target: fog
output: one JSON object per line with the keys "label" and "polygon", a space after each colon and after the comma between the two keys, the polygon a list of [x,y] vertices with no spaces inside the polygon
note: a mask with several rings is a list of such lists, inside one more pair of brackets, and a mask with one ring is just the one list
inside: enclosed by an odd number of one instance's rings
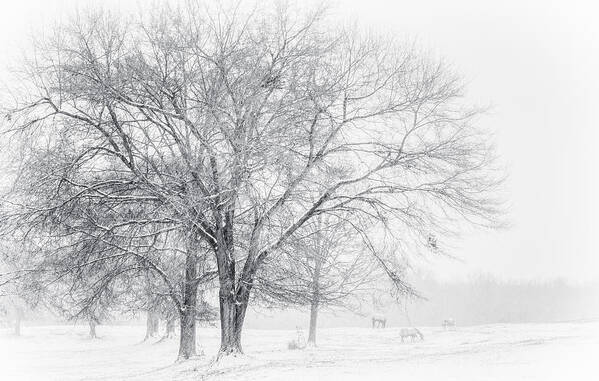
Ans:
{"label": "fog", "polygon": [[[342,309],[328,310],[322,313],[319,323],[322,327],[341,327],[345,326],[370,327],[372,313],[383,314],[387,319],[387,324],[393,326],[441,326],[443,319],[454,319],[459,326],[500,323],[520,323],[582,321],[599,318],[599,283],[589,282],[572,284],[562,279],[557,279],[550,281],[511,281],[499,280],[489,275],[478,275],[466,280],[454,281],[439,281],[430,276],[413,279],[413,283],[421,294],[421,298],[397,301],[391,298],[386,298],[375,308],[371,302],[365,302],[360,310],[350,311]],[[286,310],[257,308],[252,310],[248,317],[247,326],[263,329],[289,329],[306,326],[309,318],[308,310]]]}

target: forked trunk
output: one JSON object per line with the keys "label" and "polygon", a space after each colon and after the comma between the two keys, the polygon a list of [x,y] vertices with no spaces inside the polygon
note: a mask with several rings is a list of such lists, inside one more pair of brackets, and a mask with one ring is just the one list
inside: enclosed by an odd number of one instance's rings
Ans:
{"label": "forked trunk", "polygon": [[252,288],[254,276],[258,267],[258,262],[253,260],[247,259],[244,265],[240,279],[236,279],[236,266],[233,253],[233,242],[231,222],[232,216],[228,215],[226,225],[223,230],[219,231],[219,242],[225,243],[225,245],[217,247],[217,260],[220,286],[219,291],[220,322],[221,324],[221,344],[217,359],[227,356],[243,354],[241,342],[241,336],[245,317],[249,300],[250,292]]}
{"label": "forked trunk", "polygon": [[242,285],[237,293],[232,293],[230,288],[223,288],[219,291],[220,301],[221,340],[221,346],[219,352],[218,357],[232,355],[243,354],[241,342],[241,336],[251,288],[251,284],[245,285],[242,281]]}

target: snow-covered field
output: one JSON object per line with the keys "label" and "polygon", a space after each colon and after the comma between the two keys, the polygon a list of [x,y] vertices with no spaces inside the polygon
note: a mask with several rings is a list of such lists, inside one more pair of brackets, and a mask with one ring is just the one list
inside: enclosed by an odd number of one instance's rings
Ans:
{"label": "snow-covered field", "polygon": [[175,363],[177,339],[143,342],[144,326],[98,326],[99,339],[88,340],[86,326],[23,327],[23,337],[13,337],[7,329],[0,330],[0,380],[272,380],[567,380],[599,380],[599,322],[574,323],[493,325],[459,327],[454,331],[444,331],[439,327],[422,328],[425,341],[401,344],[397,327],[384,329],[356,328],[323,329],[319,331],[319,347],[302,350],[287,350],[287,343],[296,337],[296,331],[270,330],[246,330],[244,338],[244,349],[247,355],[215,364],[211,363],[218,346],[218,332],[216,328],[200,328],[199,342],[206,356],[182,363]]}

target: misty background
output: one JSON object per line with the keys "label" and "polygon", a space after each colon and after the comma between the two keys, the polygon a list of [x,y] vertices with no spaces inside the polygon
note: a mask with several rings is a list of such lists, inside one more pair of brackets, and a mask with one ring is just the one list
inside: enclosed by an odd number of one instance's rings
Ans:
{"label": "misty background", "polygon": [[[458,326],[480,325],[498,323],[524,323],[586,321],[599,320],[599,282],[587,282],[573,284],[563,279],[558,279],[542,281],[500,280],[490,275],[481,274],[465,280],[440,280],[430,274],[411,278],[411,281],[423,298],[397,301],[390,297],[374,301],[366,295],[363,304],[352,310],[323,308],[319,317],[319,326],[323,328],[346,327],[370,327],[372,314],[379,314],[386,317],[388,326],[441,326],[443,319],[454,319]],[[306,328],[309,320],[309,308],[292,308],[283,310],[279,308],[250,307],[246,322],[247,328],[258,329],[293,329],[297,327]],[[45,325],[65,322],[42,307],[36,311],[28,313],[26,325]],[[129,324],[133,322],[141,325],[145,324],[145,313],[138,314],[114,315],[108,324]],[[83,319],[80,324],[87,324]]]}

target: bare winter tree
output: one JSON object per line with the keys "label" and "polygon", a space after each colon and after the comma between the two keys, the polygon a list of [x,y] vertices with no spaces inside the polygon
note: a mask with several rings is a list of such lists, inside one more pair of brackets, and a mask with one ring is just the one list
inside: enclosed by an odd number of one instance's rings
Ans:
{"label": "bare winter tree", "polygon": [[[156,327],[160,313],[167,308],[171,308],[182,322],[179,358],[188,358],[196,354],[195,322],[204,315],[204,306],[198,306],[195,298],[185,299],[190,283],[194,288],[214,278],[215,272],[199,265],[207,262],[198,260],[194,268],[196,276],[189,280],[181,270],[188,248],[181,247],[178,235],[168,229],[170,236],[152,229],[139,231],[123,227],[119,230],[113,227],[121,225],[127,226],[130,220],[140,217],[128,210],[121,220],[119,208],[124,205],[112,205],[110,210],[104,209],[104,205],[87,203],[79,204],[71,203],[71,207],[66,214],[53,210],[31,214],[27,211],[10,217],[16,219],[9,233],[24,242],[29,241],[28,249],[10,257],[24,270],[19,272],[17,277],[20,282],[30,284],[33,280],[44,285],[44,295],[53,308],[69,319],[83,319],[89,322],[92,337],[96,325],[107,316],[108,310],[122,310],[127,313],[140,308],[153,311],[151,333]],[[30,196],[52,199],[56,202],[69,199],[73,196],[66,189],[59,195],[46,194],[43,187],[31,187],[39,193]],[[22,172],[23,183],[34,177],[31,172]],[[194,258],[200,258],[200,252],[196,249]],[[24,220],[29,221],[27,225],[20,224]]]}
{"label": "bare winter tree", "polygon": [[309,324],[308,345],[316,345],[316,330],[319,310],[329,307],[340,307],[359,312],[360,297],[374,290],[377,275],[381,275],[378,264],[372,256],[365,253],[366,249],[356,228],[345,219],[331,216],[319,216],[307,223],[293,235],[288,243],[284,246],[276,264],[267,262],[257,278],[256,287],[260,294],[265,294],[266,299],[288,306],[308,306],[310,313]]}
{"label": "bare winter tree", "polygon": [[13,325],[13,332],[15,336],[21,336],[21,331],[22,322],[25,318],[25,314],[29,309],[25,301],[14,294],[7,293],[0,296],[0,318],[5,319]]}
{"label": "bare winter tree", "polygon": [[22,275],[28,272],[20,267],[21,263],[16,263],[12,260],[16,254],[21,256],[20,245],[12,245],[7,242],[0,242],[0,315],[10,321],[13,326],[15,335],[20,337],[22,322],[30,314],[37,309],[43,304],[44,291],[43,284],[37,279],[27,279]]}
{"label": "bare winter tree", "polygon": [[[137,309],[143,309],[146,313],[146,334],[144,340],[154,337],[159,335],[159,324],[160,320],[164,320],[165,326],[165,331],[160,340],[174,337],[177,320],[179,320],[180,315],[176,304],[174,304],[163,288],[160,278],[149,272],[146,276],[146,282],[142,289],[137,291],[137,295],[141,292],[142,296],[130,301],[128,305],[133,306]],[[214,321],[217,317],[217,312],[204,298],[204,292],[206,288],[214,287],[213,281],[200,284],[193,313],[196,323],[209,322]]]}
{"label": "bare winter tree", "polygon": [[144,340],[146,340],[157,335],[159,330],[160,308],[164,301],[163,295],[155,295],[154,290],[159,288],[154,285],[152,273],[148,271],[145,277],[145,287],[143,300],[145,300],[146,322],[146,332]]}
{"label": "bare winter tree", "polygon": [[[215,263],[218,277],[221,330],[220,356],[242,352],[241,335],[252,288],[264,262],[282,256],[284,246],[295,233],[315,217],[343,213],[353,218],[372,221],[362,235],[380,234],[382,228],[406,245],[427,247],[429,238],[456,232],[462,222],[493,226],[499,205],[493,199],[497,178],[486,136],[474,123],[480,110],[464,104],[461,80],[443,63],[432,60],[414,48],[350,29],[330,27],[323,12],[298,12],[281,7],[246,13],[241,8],[211,11],[193,2],[184,10],[161,9],[141,20],[129,20],[98,11],[61,26],[52,37],[38,42],[36,54],[23,67],[20,103],[8,111],[11,131],[37,148],[21,153],[24,168],[39,165],[39,152],[51,152],[54,158],[34,184],[48,191],[40,198],[31,187],[12,203],[25,212],[20,224],[55,215],[68,215],[73,205],[92,202],[103,205],[105,211],[118,210],[119,218],[111,224],[94,223],[93,230],[125,238],[133,230],[135,251],[123,245],[118,253],[139,251],[145,231],[173,230],[186,240],[185,260],[179,269],[186,274],[181,308],[191,308],[197,291],[198,262]],[[125,204],[143,204],[145,213],[127,215]],[[189,322],[182,318],[182,332]],[[203,256],[207,248],[212,259]]]}

